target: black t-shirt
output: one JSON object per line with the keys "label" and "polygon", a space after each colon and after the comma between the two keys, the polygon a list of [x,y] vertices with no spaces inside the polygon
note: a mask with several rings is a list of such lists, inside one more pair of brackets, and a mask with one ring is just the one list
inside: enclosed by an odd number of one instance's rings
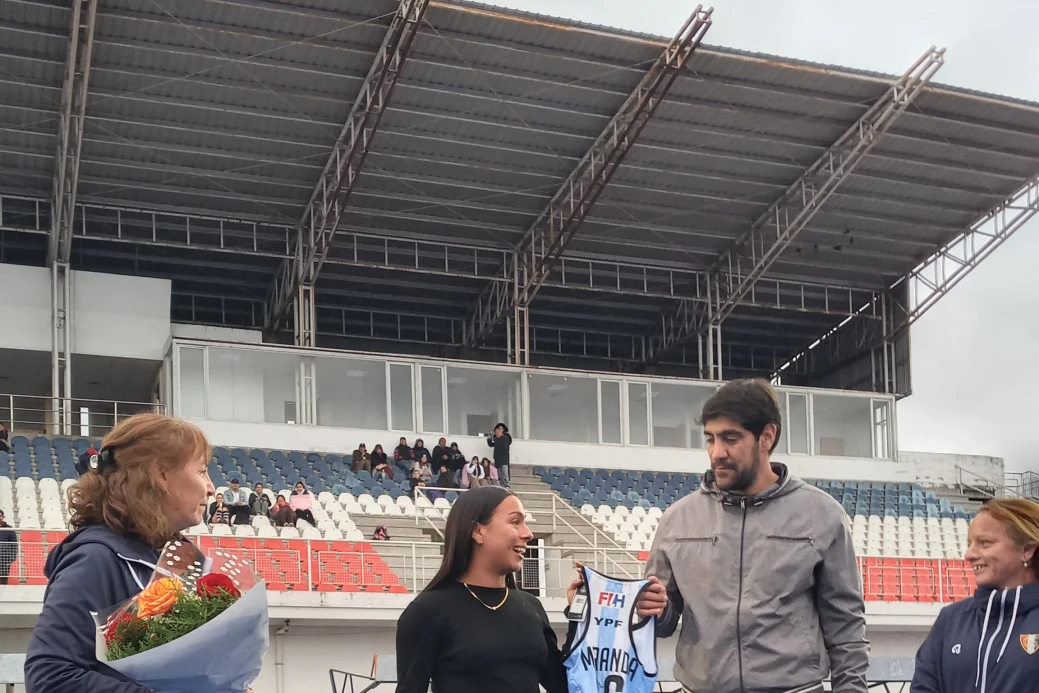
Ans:
{"label": "black t-shirt", "polygon": [[[496,611],[485,608],[461,583],[449,582],[433,591],[420,594],[405,610],[398,621],[396,640],[398,675],[397,693],[426,693],[431,681],[434,693],[538,693],[540,683],[548,693],[568,693],[562,653],[541,602],[535,596],[512,588],[504,605]],[[494,606],[502,601],[506,590],[472,586],[472,590],[484,604]]]}

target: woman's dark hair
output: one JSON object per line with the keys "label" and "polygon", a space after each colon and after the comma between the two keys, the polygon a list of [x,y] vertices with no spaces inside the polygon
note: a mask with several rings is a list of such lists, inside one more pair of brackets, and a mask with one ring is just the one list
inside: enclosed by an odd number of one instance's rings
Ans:
{"label": "woman's dark hair", "polygon": [[[472,534],[478,525],[485,525],[489,523],[495,511],[505,499],[513,495],[511,491],[503,487],[493,486],[486,486],[470,490],[460,495],[453,505],[447,519],[442,563],[438,571],[423,591],[426,592],[434,590],[446,583],[457,580],[467,572],[472,562],[475,543],[472,538]],[[506,586],[515,589],[516,585],[514,576],[510,573],[506,577]]]}
{"label": "woman's dark hair", "polygon": [[779,442],[782,428],[780,410],[776,393],[770,383],[761,379],[742,379],[728,382],[717,390],[704,404],[699,423],[704,426],[711,421],[723,418],[731,419],[750,432],[758,440],[768,424],[776,426],[776,436],[769,452],[774,451]]}
{"label": "woman's dark hair", "polygon": [[382,453],[383,449],[381,444],[376,444],[373,450],[373,453]]}

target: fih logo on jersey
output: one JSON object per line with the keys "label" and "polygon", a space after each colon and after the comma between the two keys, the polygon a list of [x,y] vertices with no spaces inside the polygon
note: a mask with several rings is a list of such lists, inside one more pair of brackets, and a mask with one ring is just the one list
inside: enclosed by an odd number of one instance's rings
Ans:
{"label": "fih logo on jersey", "polygon": [[603,606],[613,608],[623,608],[626,600],[625,594],[621,593],[603,591],[599,593],[598,600],[598,606]]}

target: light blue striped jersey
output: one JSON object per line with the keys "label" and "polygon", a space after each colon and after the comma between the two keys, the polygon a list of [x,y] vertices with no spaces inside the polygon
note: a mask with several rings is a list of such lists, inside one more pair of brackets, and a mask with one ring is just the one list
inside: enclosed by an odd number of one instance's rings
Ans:
{"label": "light blue striped jersey", "polygon": [[655,654],[655,630],[652,617],[639,622],[635,609],[637,599],[649,584],[647,580],[619,580],[608,577],[582,566],[588,593],[588,603],[583,620],[578,623],[576,633],[565,663],[570,693],[652,693],[657,673]]}

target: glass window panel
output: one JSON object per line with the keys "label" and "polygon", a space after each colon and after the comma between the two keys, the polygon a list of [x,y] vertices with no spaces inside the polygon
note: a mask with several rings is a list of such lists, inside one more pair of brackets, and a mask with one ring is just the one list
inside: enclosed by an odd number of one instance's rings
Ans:
{"label": "glass window panel", "polygon": [[787,438],[790,454],[809,454],[808,400],[805,394],[787,393],[787,400],[788,406],[783,422],[783,433]]}
{"label": "glass window panel", "polygon": [[871,401],[868,397],[856,397],[813,394],[815,454],[825,456],[872,458]]}
{"label": "glass window panel", "polygon": [[628,441],[630,445],[649,445],[649,406],[648,383],[629,382],[627,386],[628,396]]}
{"label": "glass window panel", "polygon": [[388,430],[387,412],[386,365],[384,361],[328,357],[316,357],[317,421],[319,426],[342,427],[376,430]]}
{"label": "glass window panel", "polygon": [[192,347],[180,347],[179,358],[180,401],[178,403],[178,415],[186,417],[206,418],[206,402],[204,365],[205,355],[204,348]]}
{"label": "glass window panel", "polygon": [[872,400],[874,433],[874,457],[882,459],[892,459],[892,436],[890,416],[890,400]]}
{"label": "glass window panel", "polygon": [[599,442],[598,425],[597,380],[593,378],[547,375],[532,373],[529,377],[528,385],[530,408],[530,438],[536,440],[593,443]]}
{"label": "glass window panel", "polygon": [[601,442],[605,444],[622,444],[621,417],[621,382],[601,380],[600,385],[601,402],[600,407],[602,438]]}
{"label": "glass window panel", "polygon": [[404,431],[415,431],[413,397],[413,367],[409,364],[390,364],[390,378],[391,430]]}
{"label": "glass window panel", "polygon": [[298,355],[285,353],[233,348],[209,347],[209,360],[208,415],[209,419],[242,422],[286,423],[286,402],[296,403],[300,359]]}
{"label": "glass window panel", "polygon": [[422,366],[421,371],[422,401],[422,418],[423,432],[442,433],[446,431],[445,426],[442,367]]}
{"label": "glass window panel", "polygon": [[697,422],[705,402],[715,391],[715,387],[707,386],[665,383],[651,383],[652,401],[652,416],[653,434],[652,443],[654,447],[694,448],[704,449],[702,428]]}
{"label": "glass window panel", "polygon": [[480,436],[489,433],[497,423],[502,422],[508,426],[513,437],[518,439],[521,435],[520,414],[520,373],[516,371],[507,371],[447,366],[448,433],[454,435]]}

